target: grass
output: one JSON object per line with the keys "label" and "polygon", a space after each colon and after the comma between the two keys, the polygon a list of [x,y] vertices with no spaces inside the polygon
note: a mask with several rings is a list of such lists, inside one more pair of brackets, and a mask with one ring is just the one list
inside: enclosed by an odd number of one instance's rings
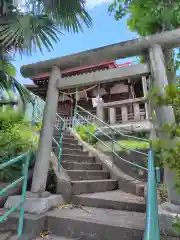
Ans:
{"label": "grass", "polygon": [[[118,144],[114,144],[115,151],[122,151],[127,150],[123,148],[123,147],[136,150],[137,149],[145,150],[149,148],[149,143],[144,141],[130,140],[121,140],[116,142],[118,142]],[[97,148],[103,151],[104,151],[108,152],[112,150],[108,149],[113,147],[112,146],[112,142],[110,141],[104,141],[104,142],[109,148],[105,146],[100,142],[99,142],[96,144]]]}

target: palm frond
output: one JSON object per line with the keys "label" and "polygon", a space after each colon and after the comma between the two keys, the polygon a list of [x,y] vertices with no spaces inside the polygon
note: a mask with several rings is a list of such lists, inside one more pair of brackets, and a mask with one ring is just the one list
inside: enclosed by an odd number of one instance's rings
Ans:
{"label": "palm frond", "polygon": [[16,89],[23,103],[24,109],[26,105],[29,102],[33,103],[33,97],[30,91],[27,89],[16,80],[15,77],[16,71],[15,73],[15,68],[11,62],[12,59],[11,59],[10,55],[6,52],[1,51],[0,56],[0,86],[1,90],[6,92],[6,95],[9,95],[10,98],[12,98],[12,94],[14,89]]}
{"label": "palm frond", "polygon": [[59,40],[58,33],[60,33],[59,29],[58,28],[51,19],[50,19],[46,16],[26,14],[27,15],[17,15],[16,17],[8,18],[6,22],[4,24],[0,25],[0,45],[6,49],[10,49],[14,48],[23,51],[23,49],[27,49],[30,53],[38,47],[41,51],[42,49],[41,45],[43,45],[50,51],[53,47],[52,43],[50,42],[56,42]]}
{"label": "palm frond", "polygon": [[8,0],[8,4],[6,7],[5,2],[7,1],[3,1],[6,10],[1,13],[0,22],[0,47],[4,47],[6,50],[9,49],[19,50],[21,53],[25,48],[29,54],[30,53],[38,48],[42,52],[44,47],[49,51],[53,49],[53,43],[59,42],[59,38],[61,31],[76,32],[83,31],[83,25],[90,28],[92,24],[92,20],[85,8],[85,1],[83,0],[24,0],[25,8],[24,6],[23,10],[13,5],[13,1]]}
{"label": "palm frond", "polygon": [[41,5],[40,11],[46,13],[44,14],[48,14],[48,16],[55,21],[62,30],[76,32],[83,31],[82,23],[83,25],[84,23],[86,27],[91,27],[92,25],[92,20],[86,9],[85,1],[83,0],[63,0],[65,1],[59,0],[38,0]]}

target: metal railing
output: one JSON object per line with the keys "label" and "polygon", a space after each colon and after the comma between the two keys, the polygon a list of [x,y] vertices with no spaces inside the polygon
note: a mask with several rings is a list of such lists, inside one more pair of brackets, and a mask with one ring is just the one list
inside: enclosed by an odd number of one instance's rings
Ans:
{"label": "metal railing", "polygon": [[154,164],[154,154],[151,148],[148,153],[148,176],[147,193],[146,212],[146,223],[144,235],[144,240],[160,240],[159,217],[158,212],[157,187],[156,189],[156,187],[157,181]]}
{"label": "metal railing", "polygon": [[147,171],[147,167],[146,169],[145,167],[129,161],[120,156],[115,150],[115,144],[119,146],[121,148],[125,150],[126,150],[148,157],[148,154],[134,149],[130,149],[121,144],[117,141],[115,139],[115,134],[125,137],[129,139],[132,139],[145,142],[149,142],[149,140],[142,138],[137,137],[122,133],[106,123],[99,119],[98,117],[94,116],[93,116],[95,120],[99,122],[110,129],[112,130],[111,134],[106,134],[104,130],[103,132],[103,129],[99,127],[96,127],[96,128],[99,132],[110,140],[112,144],[110,148],[107,144],[106,144],[97,136],[93,133],[89,131],[86,125],[81,123],[78,119],[82,118],[88,124],[93,124],[87,118],[78,113],[78,109],[85,112],[87,114],[92,115],[92,114],[88,112],[88,111],[77,105],[77,106],[74,118],[74,128],[80,126],[82,126],[88,133],[89,134],[104,145],[106,148],[112,152],[114,156],[125,162],[129,163],[129,164]]}
{"label": "metal railing", "polygon": [[6,194],[9,190],[17,186],[18,184],[22,183],[22,194],[21,201],[18,203],[16,207],[12,207],[12,208],[6,211],[4,215],[0,217],[0,223],[1,223],[6,220],[9,215],[19,209],[20,209],[20,211],[18,227],[17,234],[19,238],[22,234],[23,229],[24,211],[24,203],[26,199],[26,195],[28,176],[29,163],[30,161],[31,153],[28,152],[21,155],[4,163],[0,164],[0,170],[4,170],[3,169],[19,162],[22,162],[22,176],[4,188],[0,190],[0,196],[2,196]]}
{"label": "metal railing", "polygon": [[63,143],[63,139],[64,131],[66,127],[66,125],[64,119],[62,118],[56,113],[56,117],[58,118],[59,122],[58,126],[60,127],[55,126],[55,127],[58,131],[59,132],[60,132],[59,142],[58,144],[54,137],[53,136],[53,141],[55,142],[57,147],[59,151],[58,152],[58,157],[57,155],[58,161],[58,171],[60,171],[61,162],[62,158],[62,153]]}
{"label": "metal railing", "polygon": [[[62,144],[63,146],[62,142],[63,138],[64,130],[69,127],[72,127],[73,121],[72,121],[70,126],[70,123],[65,120],[67,119],[62,118],[57,112],[56,114],[56,122],[54,126],[54,130],[57,132],[61,132],[60,133],[59,141],[56,141],[55,137],[53,135],[52,141],[55,143],[58,150],[57,156],[58,162],[58,171],[60,171],[61,162],[62,156]],[[39,99],[41,103],[41,106],[38,103],[38,101],[36,101],[34,105],[33,106],[33,110],[31,120],[33,122],[42,122],[43,114],[45,103],[43,100],[38,97],[37,99],[38,100]],[[43,107],[42,109],[41,107],[42,105]]]}
{"label": "metal railing", "polygon": [[[148,182],[147,201],[146,212],[147,210],[146,217],[146,223],[144,235],[144,240],[160,240],[159,220],[158,213],[157,190],[156,185],[158,181],[159,177],[159,168],[155,169],[154,158],[154,154],[152,149],[152,145],[150,140],[129,135],[119,131],[101,120],[97,117],[88,112],[88,111],[77,105],[74,112],[74,123],[73,127],[76,131],[81,126],[88,134],[90,136],[102,143],[106,148],[112,152],[114,156],[123,161],[140,169],[147,171],[148,175]],[[127,160],[120,156],[118,152],[116,152],[115,148],[115,144],[121,148],[138,154],[147,157],[148,161],[148,168],[145,167]],[[114,139],[115,134],[117,134],[128,139],[132,139],[149,143],[148,154],[145,153],[138,150],[132,149],[123,145],[118,142]],[[93,132],[89,131],[88,126],[90,123],[92,126],[92,122],[90,122],[83,116],[77,110],[83,111],[88,115],[93,116],[97,123],[101,124],[101,127],[97,127],[95,124],[95,128],[104,136],[111,141],[111,148],[103,141]],[[111,130],[111,134],[108,134],[103,130],[102,125],[106,127]],[[83,124],[77,119],[82,118],[86,121],[86,124]],[[87,140],[90,140],[89,136]]]}

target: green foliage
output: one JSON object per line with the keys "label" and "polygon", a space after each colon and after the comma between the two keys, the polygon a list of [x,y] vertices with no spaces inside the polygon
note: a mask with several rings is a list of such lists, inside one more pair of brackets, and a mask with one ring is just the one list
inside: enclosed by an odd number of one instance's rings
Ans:
{"label": "green foliage", "polygon": [[149,132],[133,132],[132,135],[136,137],[145,139],[149,139]]}
{"label": "green foliage", "polygon": [[142,141],[132,140],[120,140],[119,142],[118,140],[119,146],[122,146],[121,151],[128,151],[122,147],[124,147],[130,149],[142,150],[143,149],[145,150],[149,148],[149,142]]}
{"label": "green foliage", "polygon": [[161,203],[161,204],[165,202],[167,202],[168,198],[168,194],[167,187],[165,184],[158,184],[157,188],[158,190]]}
{"label": "green foliage", "polygon": [[33,103],[33,98],[30,92],[15,79],[16,71],[15,67],[12,64],[12,60],[13,60],[9,54],[9,53],[2,51],[0,53],[0,88],[2,91],[3,92],[2,99],[5,100],[11,104],[11,102],[17,101],[18,99],[17,93],[15,93],[14,94],[13,89],[16,89],[23,103],[24,111],[25,109],[27,101]]}
{"label": "green foliage", "polygon": [[[4,113],[1,107],[0,110],[0,163],[3,163],[24,153],[28,151],[32,152],[35,151],[38,143],[38,138],[32,130],[33,130],[30,124],[24,118],[24,117],[23,113],[16,111],[15,111],[11,108],[7,108]],[[20,162],[11,166],[4,169],[4,170],[0,171],[0,179],[3,180],[8,180],[15,177],[20,173],[22,163]]]}
{"label": "green foliage", "polygon": [[179,26],[180,22],[180,5],[179,1],[154,0],[147,0],[149,1],[141,0],[114,0],[112,4],[109,7],[109,12],[114,14],[115,19],[118,20],[122,19],[126,15],[128,15],[128,19],[127,23],[131,31],[136,31],[140,36],[145,36],[166,30],[174,29]]}
{"label": "green foliage", "polygon": [[[141,36],[146,36],[165,31],[174,29],[180,27],[180,1],[152,0],[114,0],[112,4],[110,5],[108,10],[112,14],[114,14],[114,19],[118,20],[122,19],[126,14],[128,17],[127,24],[130,30],[137,33]],[[175,56],[176,55],[173,50],[169,50],[171,51],[166,52],[167,55],[165,60],[167,69],[169,74],[168,78],[174,78],[175,72],[179,67],[180,62],[179,59],[179,55]],[[144,61],[143,57],[141,57],[140,61]]]}
{"label": "green foliage", "polygon": [[39,123],[36,123],[35,127],[35,131],[39,132],[41,130],[42,126],[42,122],[37,122]]}
{"label": "green foliage", "polygon": [[67,0],[54,0],[50,1],[44,0],[23,0],[23,6],[20,5],[22,1],[18,1],[8,0],[2,0],[0,3],[0,15],[1,19],[0,38],[1,46],[6,49],[10,50],[8,49],[19,50],[22,54],[25,49],[30,53],[34,50],[38,48],[42,51],[44,46],[48,51],[52,50],[53,46],[52,42],[58,42],[61,31],[76,32],[82,31],[82,24],[84,24],[88,27],[90,27],[92,22],[91,18],[87,12],[85,6],[84,0],[73,0],[75,1]]}
{"label": "green foliage", "polygon": [[172,226],[174,231],[178,233],[180,233],[180,220],[178,214],[174,219],[173,225]]}
{"label": "green foliage", "polygon": [[157,88],[152,90],[149,95],[150,99],[153,103],[155,106],[159,106],[168,105],[173,106],[175,115],[175,122],[171,124],[164,124],[161,129],[158,129],[157,134],[157,135],[162,137],[154,141],[153,142],[153,147],[156,153],[156,156],[158,156],[161,162],[161,164],[168,165],[169,168],[175,170],[176,172],[176,183],[178,192],[180,192],[180,98],[179,91],[177,87],[177,85],[169,85],[164,88],[163,92],[162,89],[157,89]]}
{"label": "green foliage", "polygon": [[93,145],[98,141],[96,137],[95,136],[95,132],[97,128],[96,126],[92,124],[87,124],[89,125],[80,125],[75,128],[76,132],[78,133],[82,140],[87,142],[92,145]]}

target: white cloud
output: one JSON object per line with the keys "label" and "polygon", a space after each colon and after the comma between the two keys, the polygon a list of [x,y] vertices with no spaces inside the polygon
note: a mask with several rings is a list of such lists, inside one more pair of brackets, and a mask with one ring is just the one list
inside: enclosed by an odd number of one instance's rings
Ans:
{"label": "white cloud", "polygon": [[93,8],[98,5],[105,3],[110,3],[113,1],[111,0],[86,0],[87,7],[89,8]]}

